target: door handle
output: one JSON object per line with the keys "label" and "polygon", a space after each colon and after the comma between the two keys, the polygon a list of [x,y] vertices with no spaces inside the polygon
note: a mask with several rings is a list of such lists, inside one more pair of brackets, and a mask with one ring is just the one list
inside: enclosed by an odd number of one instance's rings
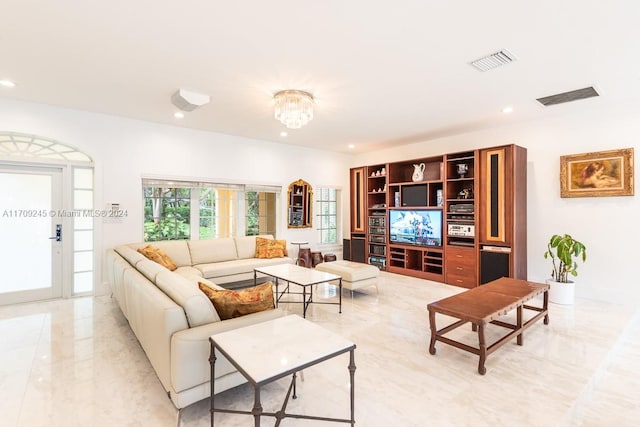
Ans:
{"label": "door handle", "polygon": [[60,224],[56,224],[55,234],[56,235],[48,238],[48,239],[57,241],[58,242],[62,241],[62,225]]}

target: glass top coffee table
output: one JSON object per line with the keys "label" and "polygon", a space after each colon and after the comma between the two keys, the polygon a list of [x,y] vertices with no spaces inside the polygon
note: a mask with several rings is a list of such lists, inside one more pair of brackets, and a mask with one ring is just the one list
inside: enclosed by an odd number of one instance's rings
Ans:
{"label": "glass top coffee table", "polygon": [[[341,276],[334,274],[320,271],[291,264],[280,264],[276,265],[254,268],[254,284],[257,284],[257,274],[260,273],[274,278],[276,290],[275,304],[278,306],[280,302],[287,303],[303,303],[303,318],[306,318],[307,307],[311,304],[322,304],[339,305],[339,313],[341,313],[342,297],[342,280]],[[338,292],[339,302],[313,301],[313,286],[321,283],[338,281]],[[297,294],[302,295],[302,301],[280,301],[285,294]],[[290,292],[289,284],[294,284],[302,287],[302,292]],[[287,284],[280,293],[279,289],[280,281],[288,282]]]}
{"label": "glass top coffee table", "polygon": [[[354,353],[356,345],[343,337],[323,328],[296,315],[291,315],[213,335],[209,338],[211,346],[211,394],[210,401],[211,425],[214,426],[215,412],[253,415],[255,427],[259,427],[262,416],[276,417],[276,427],[283,418],[298,418],[354,424],[354,378],[355,370]],[[290,397],[296,399],[296,374],[304,369],[348,352],[350,353],[348,369],[350,378],[350,419],[329,418],[317,416],[287,413],[286,408]],[[252,411],[240,411],[215,407],[215,384],[214,373],[216,357],[223,355],[247,380],[254,388],[254,404]],[[264,412],[261,403],[261,387],[271,382],[290,375],[292,378],[285,399],[280,410],[275,412]]]}

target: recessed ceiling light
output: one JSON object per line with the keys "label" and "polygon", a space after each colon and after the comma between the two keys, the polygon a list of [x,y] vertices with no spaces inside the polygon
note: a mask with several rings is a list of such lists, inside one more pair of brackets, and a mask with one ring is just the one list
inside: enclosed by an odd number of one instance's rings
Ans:
{"label": "recessed ceiling light", "polygon": [[502,108],[502,112],[505,114],[509,114],[513,112],[513,107],[509,106]]}
{"label": "recessed ceiling light", "polygon": [[175,118],[180,119],[184,118],[184,113],[180,112],[175,112],[174,115]]}
{"label": "recessed ceiling light", "polygon": [[354,149],[355,147],[355,145],[353,144],[349,144],[348,147],[350,149]]}
{"label": "recessed ceiling light", "polygon": [[280,132],[280,136],[283,137],[289,136],[287,135],[289,134],[285,131],[281,131],[283,132]]}
{"label": "recessed ceiling light", "polygon": [[5,87],[9,87],[10,88],[15,87],[15,83],[9,80],[0,80],[0,85]]}

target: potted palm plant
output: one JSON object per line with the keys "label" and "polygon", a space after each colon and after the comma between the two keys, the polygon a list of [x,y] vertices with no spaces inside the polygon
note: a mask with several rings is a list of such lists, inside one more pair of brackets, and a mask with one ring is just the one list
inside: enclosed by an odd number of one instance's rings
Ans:
{"label": "potted palm plant", "polygon": [[582,262],[586,262],[586,248],[584,244],[574,239],[568,234],[562,235],[553,235],[547,245],[547,250],[544,254],[545,259],[551,258],[552,264],[552,269],[551,278],[547,281],[550,285],[549,296],[549,301],[560,304],[573,304],[575,297],[575,282],[569,279],[570,276],[577,277],[577,259],[581,258]]}

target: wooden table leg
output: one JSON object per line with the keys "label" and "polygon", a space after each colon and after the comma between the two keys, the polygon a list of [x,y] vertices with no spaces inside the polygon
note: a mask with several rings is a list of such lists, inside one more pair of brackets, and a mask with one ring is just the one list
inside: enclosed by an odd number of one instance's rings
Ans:
{"label": "wooden table leg", "polygon": [[545,291],[543,294],[543,309],[545,312],[544,323],[546,326],[549,322],[548,307],[548,291]]}
{"label": "wooden table leg", "polygon": [[517,336],[517,345],[523,346],[523,329],[522,331],[523,323],[523,309],[522,305],[519,305],[516,310],[517,318],[517,328],[519,332]]}
{"label": "wooden table leg", "polygon": [[436,353],[435,345],[437,332],[435,318],[435,312],[431,310],[429,310],[429,319],[431,335],[430,340],[429,352],[431,355],[435,355]]}
{"label": "wooden table leg", "polygon": [[486,359],[486,355],[487,349],[485,339],[485,323],[479,323],[478,326],[479,350],[479,359],[478,370],[479,374],[484,375],[486,372],[485,363]]}

